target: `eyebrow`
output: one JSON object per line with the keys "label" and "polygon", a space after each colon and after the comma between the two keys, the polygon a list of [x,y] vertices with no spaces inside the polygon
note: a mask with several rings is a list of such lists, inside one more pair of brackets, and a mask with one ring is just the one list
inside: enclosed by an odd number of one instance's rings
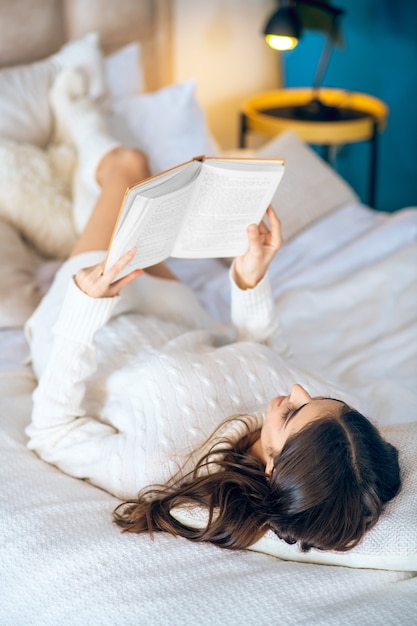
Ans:
{"label": "eyebrow", "polygon": [[[285,428],[286,428],[288,424],[303,408],[309,404],[309,402],[307,402],[302,405],[296,409],[290,414],[286,420],[284,427]],[[339,402],[343,404],[345,404],[345,402],[339,399],[328,397],[326,398],[321,398],[324,400],[330,400]]]}

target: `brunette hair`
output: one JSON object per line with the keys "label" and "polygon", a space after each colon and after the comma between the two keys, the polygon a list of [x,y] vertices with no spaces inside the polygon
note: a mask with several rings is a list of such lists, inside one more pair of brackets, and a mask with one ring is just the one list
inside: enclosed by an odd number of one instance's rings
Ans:
{"label": "brunette hair", "polygon": [[[270,478],[266,477],[264,465],[248,453],[248,449],[260,433],[249,433],[235,445],[226,439],[202,457],[192,473],[167,485],[151,487],[140,492],[137,499],[120,504],[114,512],[114,520],[124,531],[133,533],[164,531],[197,542],[210,542],[224,548],[233,549],[247,548],[258,540],[270,529],[289,544],[299,542],[301,549],[306,552],[312,547],[323,550],[346,551],[358,544],[365,532],[374,526],[384,509],[384,505],[398,493],[401,484],[397,450],[385,440],[366,417],[343,404],[340,415],[324,415],[288,438],[282,450],[274,460],[274,467]],[[170,512],[184,505],[202,506],[208,508],[208,522],[204,528],[193,528],[178,521]]]}

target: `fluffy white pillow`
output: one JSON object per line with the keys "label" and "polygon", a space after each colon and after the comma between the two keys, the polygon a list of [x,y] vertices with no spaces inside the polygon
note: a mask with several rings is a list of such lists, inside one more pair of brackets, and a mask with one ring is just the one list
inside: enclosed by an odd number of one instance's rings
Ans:
{"label": "fluffy white pillow", "polygon": [[36,63],[1,69],[0,74],[0,136],[17,142],[26,143],[45,148],[51,138],[53,123],[48,97],[49,89],[57,73],[64,68],[79,68],[89,77],[90,93],[95,99],[104,93],[105,88],[102,57],[96,32],[91,33],[83,38],[66,44],[58,53]]}
{"label": "fluffy white pillow", "polygon": [[195,81],[189,81],[184,83],[172,85],[155,92],[132,96],[114,102],[114,114],[108,119],[111,132],[123,143],[143,150],[148,157],[152,174],[158,173],[201,154],[208,156],[215,156],[219,154],[219,149],[207,127],[204,114],[195,97]]}
{"label": "fluffy white pillow", "polygon": [[57,71],[53,63],[49,61],[41,61],[33,64],[11,68],[0,69],[0,136],[6,138],[20,142],[26,142],[45,147],[51,135],[52,127],[52,116],[46,95]]}
{"label": "fluffy white pillow", "polygon": [[75,242],[76,235],[73,224],[71,192],[72,178],[75,165],[75,155],[73,149],[62,145],[43,150],[38,147],[0,139],[0,217],[15,227],[21,235],[43,255],[54,258],[66,258]]}
{"label": "fluffy white pillow", "polygon": [[255,152],[254,156],[261,158],[285,158],[285,173],[273,199],[272,204],[281,220],[284,240],[289,240],[314,222],[341,207],[358,201],[358,197],[350,186],[338,175],[336,171],[322,159],[293,132],[287,131],[272,140]]}
{"label": "fluffy white pillow", "polygon": [[[386,510],[375,527],[368,532],[359,545],[347,552],[325,551],[314,550],[304,553],[295,545],[289,545],[270,531],[249,549],[265,553],[285,560],[350,567],[407,571],[417,571],[417,465],[415,459],[417,444],[417,422],[407,424],[387,426],[382,429],[383,436],[399,449],[403,485],[400,494],[388,504]],[[205,510],[197,507],[179,507],[172,512],[173,516],[183,523],[193,527],[205,527],[207,516]]]}

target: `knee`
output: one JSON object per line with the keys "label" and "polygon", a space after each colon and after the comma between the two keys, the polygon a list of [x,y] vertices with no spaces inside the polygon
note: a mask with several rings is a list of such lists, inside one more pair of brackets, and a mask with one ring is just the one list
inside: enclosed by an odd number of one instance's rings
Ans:
{"label": "knee", "polygon": [[150,174],[148,160],[146,155],[141,151],[137,149],[133,148],[122,148],[122,153],[121,158],[123,162],[123,166],[126,171],[142,178],[147,178]]}
{"label": "knee", "polygon": [[109,177],[121,174],[134,183],[144,179],[150,176],[148,160],[145,154],[141,151],[137,149],[128,147],[118,147],[113,150],[104,157],[100,163],[96,175],[97,180],[100,185]]}

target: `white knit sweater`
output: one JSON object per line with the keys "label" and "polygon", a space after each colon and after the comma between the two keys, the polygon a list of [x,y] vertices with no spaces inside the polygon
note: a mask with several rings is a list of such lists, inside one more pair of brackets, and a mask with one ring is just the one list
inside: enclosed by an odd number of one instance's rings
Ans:
{"label": "white knit sweater", "polygon": [[[202,327],[200,319],[188,325],[166,321],[154,315],[130,313],[110,318],[119,298],[93,299],[81,292],[72,281],[55,327],[52,353],[34,394],[32,421],[26,431],[29,437],[28,446],[43,458],[69,474],[86,480],[123,499],[135,497],[140,489],[155,482],[165,482],[182,466],[192,451],[201,446],[224,418],[232,414],[262,411],[273,396],[288,392],[297,375],[283,360],[284,343],[280,335],[268,278],[264,277],[255,289],[242,291],[231,281],[232,304],[231,313],[234,329],[229,327],[227,336]],[[237,422],[228,428],[228,434],[237,439],[243,435],[241,423]],[[253,428],[261,427],[263,415],[257,414],[253,421]],[[192,465],[197,460],[195,454],[187,461]]]}

